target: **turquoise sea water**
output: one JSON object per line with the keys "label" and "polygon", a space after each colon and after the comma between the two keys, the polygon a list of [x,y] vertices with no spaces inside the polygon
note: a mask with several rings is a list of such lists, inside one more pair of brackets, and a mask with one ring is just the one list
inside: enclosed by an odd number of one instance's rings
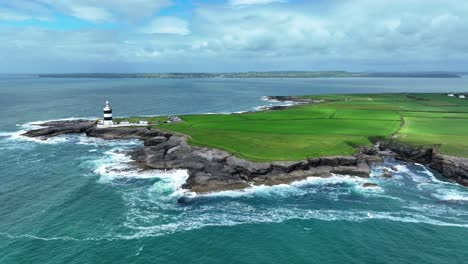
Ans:
{"label": "turquoise sea water", "polygon": [[[262,96],[273,95],[374,92],[429,92],[468,91],[468,78],[454,79],[228,79],[159,80],[155,79],[44,79],[16,76],[1,76],[0,84],[0,263],[445,263],[465,263],[468,258],[468,189],[446,181],[437,174],[418,164],[408,164],[389,160],[374,170],[369,181],[354,177],[313,178],[292,184],[273,187],[256,187],[241,191],[202,195],[184,194],[179,188],[187,176],[185,172],[139,172],[130,166],[124,151],[142,145],[137,141],[105,141],[77,135],[60,137],[44,142],[26,139],[19,136],[22,130],[31,129],[36,121],[75,117],[100,117],[103,102],[107,99],[112,103],[115,115],[125,116],[146,114],[223,113],[251,110],[268,103],[261,100]],[[378,178],[383,168],[397,165],[399,171],[391,180]],[[379,188],[361,188],[366,181],[377,183]],[[186,196],[184,205],[176,202],[181,196]]]}

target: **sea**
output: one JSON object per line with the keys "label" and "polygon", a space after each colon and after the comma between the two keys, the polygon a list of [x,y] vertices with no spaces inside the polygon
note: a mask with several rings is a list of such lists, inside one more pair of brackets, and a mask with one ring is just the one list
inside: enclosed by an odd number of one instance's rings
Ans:
{"label": "sea", "polygon": [[[468,76],[452,79],[394,78],[242,79],[106,79],[40,78],[30,75],[1,75],[0,80],[0,264],[41,263],[224,263],[468,263],[468,189],[444,179],[439,174],[420,164],[406,163],[389,159],[373,168],[370,179],[336,175],[330,178],[310,178],[287,185],[270,186],[255,186],[239,191],[227,191],[202,195],[185,192],[180,188],[188,176],[186,171],[140,171],[132,167],[125,151],[143,145],[138,140],[106,141],[78,135],[67,135],[44,141],[25,138],[20,134],[46,120],[101,117],[104,101],[110,100],[115,116],[229,113],[255,110],[262,106],[276,104],[263,100],[266,95],[287,95],[361,93],[434,92],[468,92]],[[390,180],[379,177],[384,169],[393,167],[398,170]],[[362,188],[365,182],[377,183],[378,187]],[[183,196],[185,203],[176,202]]]}

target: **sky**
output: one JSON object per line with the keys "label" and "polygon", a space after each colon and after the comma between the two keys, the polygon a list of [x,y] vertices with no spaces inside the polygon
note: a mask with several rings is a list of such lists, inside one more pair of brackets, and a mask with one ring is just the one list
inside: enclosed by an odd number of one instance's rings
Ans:
{"label": "sky", "polygon": [[450,0],[203,0],[0,0],[0,73],[153,72],[227,72],[250,71],[306,70],[390,71],[468,71],[468,1]]}

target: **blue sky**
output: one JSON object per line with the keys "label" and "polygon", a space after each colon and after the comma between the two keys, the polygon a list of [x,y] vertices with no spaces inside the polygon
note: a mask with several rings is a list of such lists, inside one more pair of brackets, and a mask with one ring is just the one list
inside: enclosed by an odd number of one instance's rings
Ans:
{"label": "blue sky", "polygon": [[275,0],[39,0],[22,0],[6,1],[0,0],[0,72],[10,73],[65,72],[211,72],[289,70],[405,71],[428,71],[433,70],[468,71],[468,1],[448,0]]}

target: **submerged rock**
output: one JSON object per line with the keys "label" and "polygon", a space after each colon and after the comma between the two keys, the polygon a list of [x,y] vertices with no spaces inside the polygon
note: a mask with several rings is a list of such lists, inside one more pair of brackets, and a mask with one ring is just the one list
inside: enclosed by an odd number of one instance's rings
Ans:
{"label": "submerged rock", "polygon": [[383,178],[392,178],[393,176],[391,172],[386,168],[385,169],[384,167],[383,172],[381,176]]}
{"label": "submerged rock", "polygon": [[378,187],[378,184],[373,183],[369,182],[367,182],[362,185],[362,186],[366,188]]}

